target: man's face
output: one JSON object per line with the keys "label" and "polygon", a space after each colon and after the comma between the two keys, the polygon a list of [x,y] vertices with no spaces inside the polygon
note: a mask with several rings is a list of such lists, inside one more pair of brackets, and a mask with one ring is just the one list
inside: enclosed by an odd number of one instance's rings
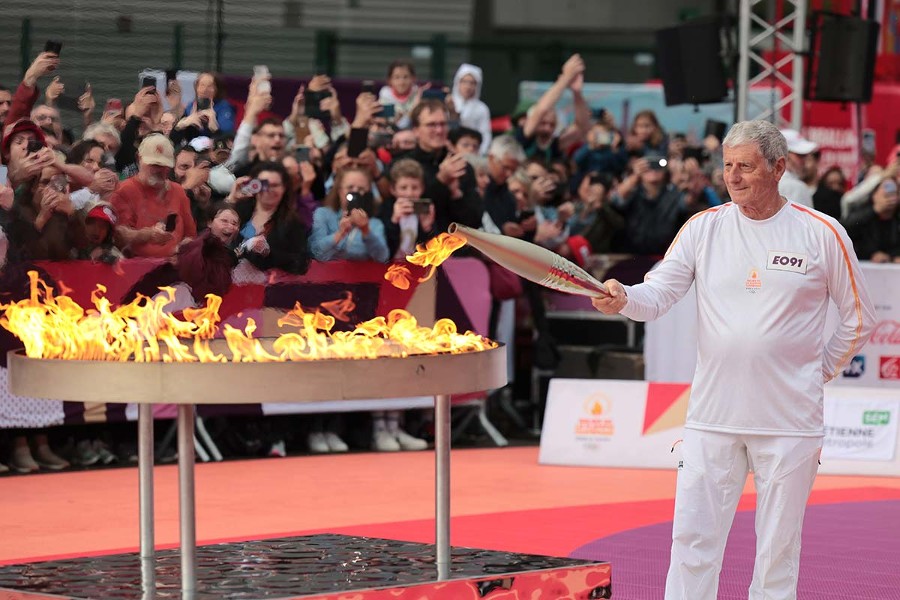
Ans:
{"label": "man's face", "polygon": [[731,200],[738,206],[755,206],[770,199],[774,195],[778,195],[778,183],[785,171],[785,159],[780,159],[771,169],[760,152],[757,144],[752,143],[733,147],[724,147],[724,180]]}
{"label": "man's face", "polygon": [[500,159],[493,156],[488,156],[488,170],[490,175],[494,182],[501,185],[506,183],[509,178],[519,167],[519,161],[513,158],[507,157]]}
{"label": "man's face", "polygon": [[58,110],[48,106],[39,106],[33,110],[31,119],[39,128],[51,128],[59,124],[60,119]]}
{"label": "man's face", "polygon": [[183,183],[187,174],[188,170],[194,167],[196,163],[196,157],[195,153],[181,150],[176,157],[174,170],[177,183]]}
{"label": "man's face", "polygon": [[545,141],[551,139],[556,129],[557,121],[555,111],[551,110],[544,115],[539,122],[535,131],[535,134],[538,139]]}
{"label": "man's face", "polygon": [[392,139],[392,145],[393,149],[399,152],[403,152],[413,150],[416,146],[416,134],[411,130],[402,130],[395,133]]}
{"label": "man's face", "polygon": [[36,139],[36,136],[30,132],[20,132],[13,135],[10,147],[10,164],[14,164],[23,159],[28,154],[27,147],[29,142]]}
{"label": "man's face", "polygon": [[259,155],[267,159],[276,159],[281,156],[284,151],[285,145],[285,135],[283,127],[279,125],[270,124],[266,124],[254,135],[254,147]]}
{"label": "man's face", "polygon": [[818,152],[813,152],[803,157],[804,166],[803,179],[807,182],[814,182],[818,172],[820,157]]}
{"label": "man's face", "polygon": [[0,126],[2,126],[10,109],[12,100],[12,93],[8,90],[0,90]]}
{"label": "man's face", "polygon": [[432,110],[425,109],[419,116],[419,121],[418,126],[413,129],[419,146],[426,152],[431,152],[445,147],[447,142],[448,125],[446,113],[442,110]]}
{"label": "man's face", "polygon": [[164,187],[171,170],[168,166],[154,165],[141,163],[139,167],[139,173],[144,183],[150,187],[159,188]]}
{"label": "man's face", "polygon": [[458,140],[454,148],[455,152],[462,154],[478,154],[480,147],[480,145],[476,138],[468,136],[464,136]]}

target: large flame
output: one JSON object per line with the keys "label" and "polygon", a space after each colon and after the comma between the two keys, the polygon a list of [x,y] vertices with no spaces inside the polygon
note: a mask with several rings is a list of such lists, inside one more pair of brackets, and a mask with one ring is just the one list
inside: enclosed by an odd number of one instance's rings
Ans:
{"label": "large flame", "polygon": [[418,282],[424,282],[429,280],[433,275],[437,267],[450,257],[453,252],[466,244],[466,240],[448,233],[441,233],[436,237],[429,240],[423,245],[418,245],[415,253],[406,257],[408,262],[424,267],[431,267],[427,274]]}
{"label": "large flame", "polygon": [[14,334],[24,343],[26,355],[32,358],[76,360],[194,362],[258,362],[312,360],[335,358],[368,358],[436,353],[457,353],[483,350],[497,346],[494,342],[472,332],[459,333],[451,319],[441,319],[432,327],[421,327],[410,313],[400,309],[359,324],[350,331],[331,331],[337,321],[347,321],[356,304],[349,293],[339,300],[323,303],[322,309],[306,310],[299,303],[277,322],[279,326],[295,329],[271,341],[253,338],[257,323],[249,318],[243,331],[227,324],[221,330],[231,356],[215,351],[212,340],[219,331],[221,297],[209,294],[206,305],[200,308],[183,310],[181,318],[164,310],[174,300],[174,289],[165,287],[155,298],[140,297],[128,304],[114,308],[105,296],[106,289],[99,284],[91,296],[93,308],[85,310],[66,295],[56,296],[53,289],[40,279],[36,272],[29,272],[31,287],[30,298],[1,306],[0,325]]}

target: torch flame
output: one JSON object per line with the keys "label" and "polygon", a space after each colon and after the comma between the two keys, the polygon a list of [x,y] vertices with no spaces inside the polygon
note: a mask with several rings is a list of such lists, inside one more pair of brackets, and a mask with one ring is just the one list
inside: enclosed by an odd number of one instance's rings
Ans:
{"label": "torch flame", "polygon": [[94,308],[84,309],[66,295],[59,296],[33,272],[29,272],[31,287],[29,298],[1,306],[0,325],[22,340],[28,358],[152,362],[272,362],[342,358],[359,359],[432,353],[457,353],[483,350],[496,347],[496,343],[472,332],[459,333],[453,321],[441,319],[432,327],[421,327],[409,312],[399,309],[359,324],[349,331],[331,331],[338,320],[347,321],[356,304],[348,292],[344,298],[323,304],[322,310],[306,310],[299,303],[277,322],[279,326],[293,328],[270,343],[253,337],[257,324],[249,318],[243,330],[226,324],[222,332],[231,356],[214,351],[212,340],[219,332],[221,297],[207,294],[205,307],[184,309],[182,319],[164,310],[174,299],[174,288],[164,288],[153,299],[142,296],[125,305],[113,307],[105,295],[106,289],[99,284],[90,297]]}
{"label": "torch flame", "polygon": [[425,277],[419,279],[419,282],[424,282],[429,280],[433,275],[437,267],[450,257],[453,252],[466,244],[465,239],[446,233],[441,233],[440,235],[427,241],[424,245],[418,245],[414,254],[406,257],[408,262],[424,267],[431,267]]}

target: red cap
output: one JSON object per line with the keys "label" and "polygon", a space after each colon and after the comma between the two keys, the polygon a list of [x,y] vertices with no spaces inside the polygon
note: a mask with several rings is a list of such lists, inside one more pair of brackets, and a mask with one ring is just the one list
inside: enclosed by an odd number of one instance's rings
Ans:
{"label": "red cap", "polygon": [[8,164],[11,143],[15,134],[23,132],[31,132],[42,144],[46,145],[45,137],[43,132],[35,123],[28,119],[23,118],[7,126],[4,133],[0,153],[4,164]]}
{"label": "red cap", "polygon": [[104,204],[99,204],[91,209],[87,214],[85,218],[87,219],[94,218],[108,222],[111,226],[115,226],[117,219],[116,213],[111,206]]}

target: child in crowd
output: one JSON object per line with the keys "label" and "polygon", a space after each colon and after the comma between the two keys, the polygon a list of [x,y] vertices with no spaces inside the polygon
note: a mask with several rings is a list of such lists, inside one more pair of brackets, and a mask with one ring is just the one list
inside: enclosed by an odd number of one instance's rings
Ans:
{"label": "child in crowd", "polygon": [[417,161],[410,159],[401,159],[392,165],[389,175],[391,186],[391,198],[385,202],[382,208],[382,219],[385,224],[385,232],[391,257],[400,260],[414,252],[417,244],[421,244],[434,237],[435,211],[434,204],[420,198],[425,189],[423,168]]}
{"label": "child in crowd", "polygon": [[97,202],[89,208],[84,218],[86,243],[84,247],[73,251],[74,258],[112,264],[124,256],[114,244],[113,237],[113,231],[117,221],[117,217],[112,205],[106,202]]}
{"label": "child in crowd", "polygon": [[480,150],[483,138],[482,134],[476,130],[465,127],[458,127],[450,131],[448,138],[453,148],[453,153],[468,155],[472,154],[477,155],[483,154]]}
{"label": "child in crowd", "polygon": [[387,77],[388,85],[382,87],[378,96],[379,102],[383,105],[394,105],[394,121],[398,127],[406,129],[409,125],[409,114],[419,100],[419,89],[415,82],[415,68],[411,61],[401,59],[393,62],[388,66]]}

